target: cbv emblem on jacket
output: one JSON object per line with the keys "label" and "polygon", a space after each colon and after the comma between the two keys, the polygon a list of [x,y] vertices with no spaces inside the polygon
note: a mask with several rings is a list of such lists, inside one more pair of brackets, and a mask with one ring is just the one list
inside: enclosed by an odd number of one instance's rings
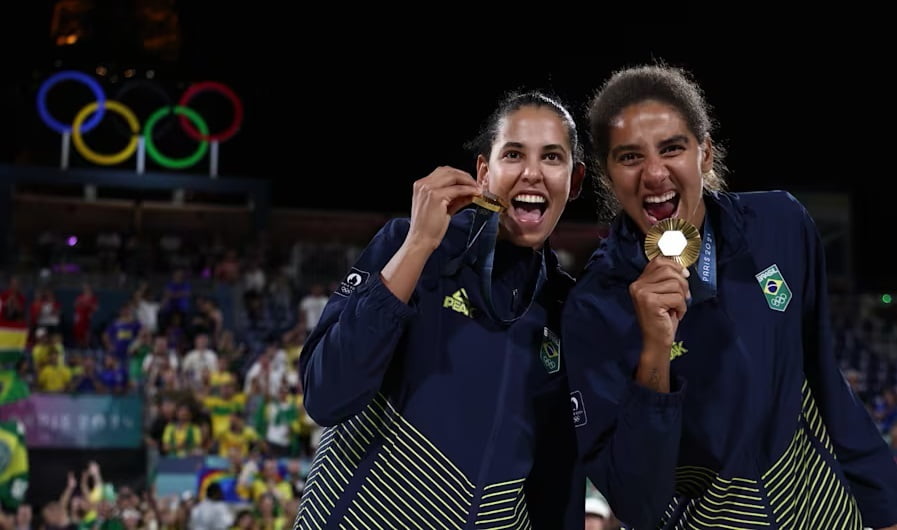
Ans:
{"label": "cbv emblem on jacket", "polygon": [[548,327],[544,327],[542,343],[540,349],[540,358],[542,362],[549,374],[556,373],[560,367],[560,340],[556,334],[551,331]]}
{"label": "cbv emblem on jacket", "polygon": [[471,306],[468,296],[464,288],[461,288],[452,295],[444,298],[443,308],[449,308],[470,318],[474,318],[474,307]]}
{"label": "cbv emblem on jacket", "polygon": [[784,312],[789,304],[793,294],[782,276],[776,264],[774,264],[769,267],[755,276],[758,281],[765,297],[770,308],[777,311]]}

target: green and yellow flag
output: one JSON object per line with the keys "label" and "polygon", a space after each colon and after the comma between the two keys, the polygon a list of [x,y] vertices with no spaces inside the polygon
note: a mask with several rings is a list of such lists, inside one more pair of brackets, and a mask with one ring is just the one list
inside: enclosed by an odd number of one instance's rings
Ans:
{"label": "green and yellow flag", "polygon": [[18,421],[0,421],[0,503],[5,510],[14,511],[24,500],[29,484],[29,462],[25,439],[24,425]]}
{"label": "green and yellow flag", "polygon": [[0,325],[0,405],[2,405],[26,398],[30,395],[27,384],[19,378],[16,372],[16,365],[23,357],[26,344],[28,328],[24,323],[15,323],[5,322]]}
{"label": "green and yellow flag", "polygon": [[20,400],[28,398],[30,393],[27,383],[18,377],[17,371],[12,370],[0,370],[0,406]]}

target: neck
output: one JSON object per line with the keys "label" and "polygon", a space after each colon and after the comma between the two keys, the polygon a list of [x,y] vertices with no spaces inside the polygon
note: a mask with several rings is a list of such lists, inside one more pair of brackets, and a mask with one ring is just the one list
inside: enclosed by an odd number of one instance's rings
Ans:
{"label": "neck", "polygon": [[519,245],[513,242],[513,241],[509,234],[503,225],[499,225],[499,232],[497,236],[497,248],[500,244],[521,249],[527,249],[536,252],[541,251],[545,245],[545,241],[535,246]]}
{"label": "neck", "polygon": [[704,200],[702,199],[692,213],[690,217],[690,222],[701,231],[706,214],[706,209]]}
{"label": "neck", "polygon": [[495,246],[495,256],[496,264],[501,263],[507,265],[522,260],[526,260],[538,255],[538,251],[530,247],[523,246],[519,246],[506,239],[499,238]]}

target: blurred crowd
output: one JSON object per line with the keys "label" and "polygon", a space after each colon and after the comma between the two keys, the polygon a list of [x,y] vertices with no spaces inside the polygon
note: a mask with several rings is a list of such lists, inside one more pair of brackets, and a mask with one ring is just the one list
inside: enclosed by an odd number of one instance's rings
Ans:
{"label": "blurred crowd", "polygon": [[[290,528],[298,510],[299,498],[294,496],[285,499],[268,492],[260,493],[257,501],[250,504],[234,504],[223,500],[222,488],[216,483],[209,485],[201,499],[189,494],[168,498],[157,498],[152,487],[139,493],[127,486],[116,487],[103,479],[99,465],[92,461],[81,475],[80,481],[70,472],[58,499],[45,504],[37,515],[29,504],[20,505],[14,513],[0,514],[0,529],[21,530],[35,528],[56,529],[82,529],[127,530],[215,529],[276,530]],[[278,475],[276,489],[286,492],[290,475]],[[246,488],[262,489],[257,485],[266,480],[272,480],[268,471],[264,478],[257,478],[247,483]]]}
{"label": "blurred crowd", "polygon": [[[289,263],[271,267],[263,254],[237,258],[233,252],[225,252],[214,266],[211,280],[192,267],[172,269],[169,277],[155,286],[149,278],[139,282],[115,308],[103,307],[111,301],[86,281],[69,305],[58,301],[52,275],[37,276],[28,286],[17,276],[8,277],[0,291],[0,325],[24,325],[28,334],[25,354],[14,369],[35,393],[139,394],[145,402],[145,442],[150,468],[142,488],[104,482],[94,462],[78,483],[72,475],[58,500],[35,510],[35,518],[47,527],[108,528],[230,528],[278,529],[291,525],[321,429],[305,414],[297,362],[307,334],[316,324],[328,299],[326,284],[315,282],[301,284],[284,272]],[[153,484],[154,465],[164,458],[198,458],[215,461],[216,470],[232,480],[212,482],[168,496],[155,496]],[[32,507],[24,505],[4,520],[18,528],[31,527]],[[32,483],[31,487],[45,491],[59,486]],[[210,518],[218,522],[211,526],[199,523]],[[113,317],[98,318],[103,309]]]}

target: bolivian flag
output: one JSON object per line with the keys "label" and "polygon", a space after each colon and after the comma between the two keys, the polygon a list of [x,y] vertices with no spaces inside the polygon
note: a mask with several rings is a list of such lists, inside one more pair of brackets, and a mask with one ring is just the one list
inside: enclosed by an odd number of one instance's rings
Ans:
{"label": "bolivian flag", "polygon": [[27,326],[23,323],[7,323],[0,324],[0,368],[6,367],[10,368],[22,358],[27,340]]}

